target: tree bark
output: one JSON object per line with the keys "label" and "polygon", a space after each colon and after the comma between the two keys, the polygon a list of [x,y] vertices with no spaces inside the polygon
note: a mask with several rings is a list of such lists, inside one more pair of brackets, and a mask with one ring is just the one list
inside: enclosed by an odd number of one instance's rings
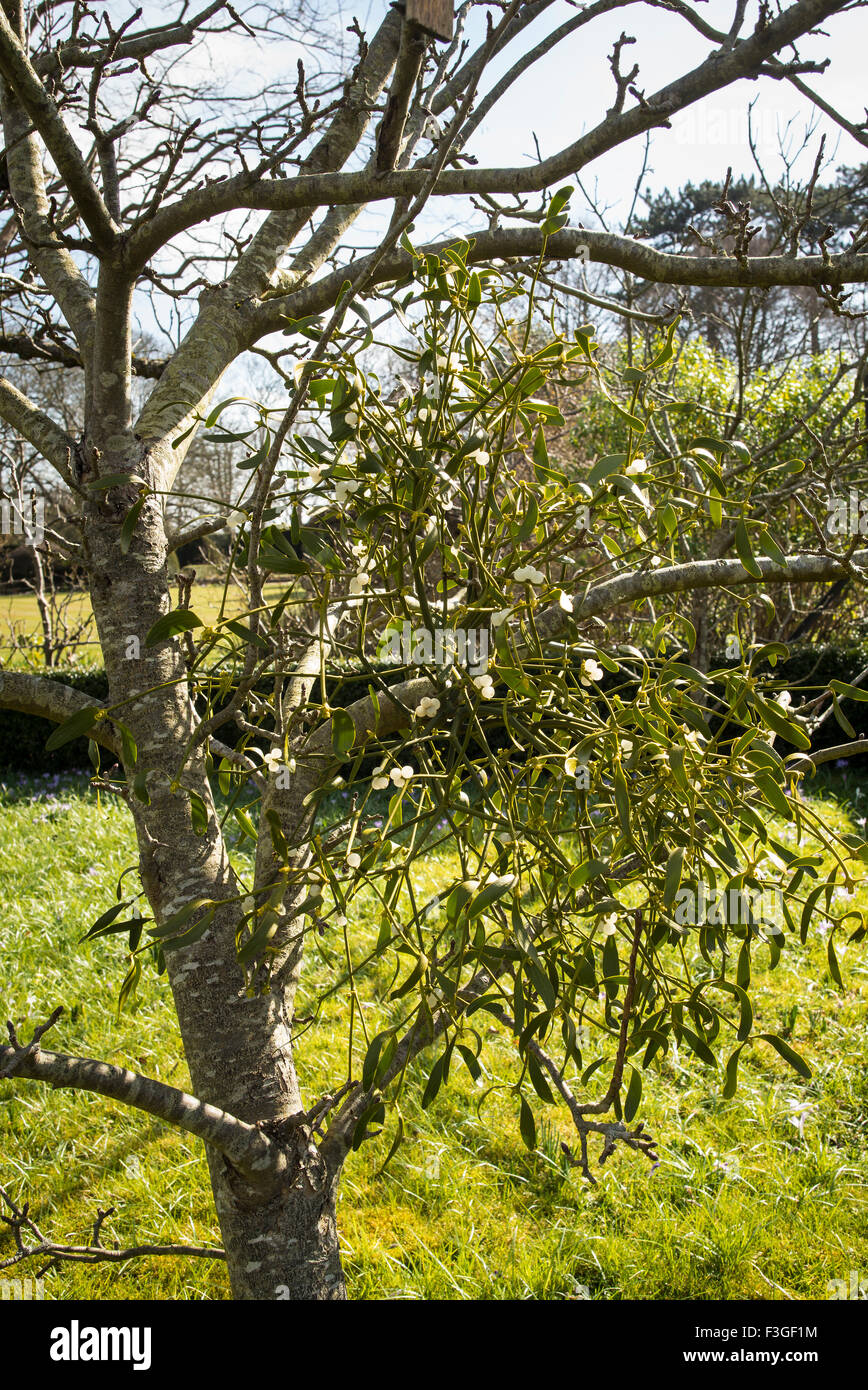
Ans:
{"label": "tree bark", "polygon": [[340,1258],[336,1218],[337,1176],[331,1173],[320,1160],[294,1184],[264,1204],[246,1205],[227,1176],[227,1165],[220,1155],[208,1148],[208,1159],[213,1191],[234,1300],[344,1301],[347,1295]]}
{"label": "tree bark", "polygon": [[[345,1293],[334,1218],[338,1172],[326,1168],[307,1127],[293,1057],[289,1007],[281,984],[250,997],[237,956],[235,935],[241,916],[238,885],[214,814],[204,835],[194,830],[189,792],[197,793],[211,812],[213,802],[201,745],[180,771],[180,755],[194,729],[194,711],[189,696],[183,655],[177,639],[145,647],[147,631],[171,606],[167,564],[168,546],[160,504],[149,495],[127,554],[120,549],[120,526],[139,488],[126,485],[109,491],[86,505],[84,537],[94,613],[105,664],[111,706],[123,701],[117,715],[130,728],[138,749],[136,768],[145,770],[150,804],[129,797],[137,834],[141,879],[157,924],[197,897],[220,901],[212,925],[198,941],[166,954],[167,968],[194,1094],[250,1123],[262,1125],[286,1145],[291,1159],[289,1182],[277,1195],[264,1202],[217,1152],[209,1150],[208,1161],[234,1298],[344,1299]],[[130,457],[99,460],[104,474],[131,467]],[[135,471],[149,482],[154,460],[146,454],[135,461]],[[130,637],[139,638],[140,656],[130,658]]]}

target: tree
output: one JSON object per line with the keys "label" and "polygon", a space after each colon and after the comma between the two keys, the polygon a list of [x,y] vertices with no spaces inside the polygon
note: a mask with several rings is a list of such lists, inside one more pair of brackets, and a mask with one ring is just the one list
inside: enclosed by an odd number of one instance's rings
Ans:
{"label": "tree", "polygon": [[[481,1008],[518,1040],[523,1080],[568,1106],[586,1174],[588,1137],[654,1154],[636,1115],[642,1072],[627,1060],[640,1041],[651,1058],[672,1030],[704,1057],[721,1026],[721,1010],[661,963],[678,891],[700,873],[699,848],[713,825],[721,868],[745,885],[731,824],[763,841],[757,800],[802,817],[775,736],[796,745],[800,772],[811,765],[806,728],[759,683],[752,651],[710,723],[705,678],[682,662],[609,651],[592,624],[619,604],[670,599],[676,627],[678,595],[707,587],[859,576],[868,556],[848,542],[787,556],[760,552],[739,532],[739,559],[678,562],[670,506],[652,535],[649,497],[636,482],[634,451],[576,491],[547,460],[545,386],[554,373],[600,375],[589,330],[532,347],[527,289],[491,264],[589,257],[668,284],[724,286],[815,285],[831,296],[868,278],[861,240],[836,255],[663,254],[627,237],[569,228],[565,177],[692,103],[744,77],[794,81],[817,66],[798,57],[797,41],[851,7],[836,0],[799,0],[747,27],[743,3],[724,32],[689,3],[664,6],[708,41],[708,58],[650,96],[612,59],[615,102],[598,123],[551,158],[509,170],[474,166],[466,149],[478,124],[532,64],[620,4],[607,0],[574,10],[528,50],[527,26],[556,15],[550,0],[503,5],[481,31],[477,5],[464,5],[445,49],[393,7],[370,36],[351,26],[356,50],[337,82],[325,72],[213,111],[199,92],[184,110],[167,110],[153,69],[177,47],[214,32],[265,35],[263,14],[211,2],[196,17],[141,27],[139,10],[115,29],[107,12],[3,3],[0,15],[0,94],[11,205],[10,255],[18,256],[22,331],[6,334],[5,348],[84,368],[84,410],[77,436],[3,381],[0,414],[56,469],[76,503],[82,556],[110,687],[105,708],[33,673],[3,672],[0,703],[56,720],[55,744],[84,732],[122,764],[122,780],[97,774],[126,798],[135,827],[146,916],[127,920],[120,900],[90,930],[129,933],[128,998],[149,955],[167,968],[195,1096],[111,1066],[12,1040],[0,1052],[4,1076],[86,1088],[159,1115],[204,1139],[235,1298],[343,1298],[334,1201],[344,1160],[384,1115],[384,1096],[418,1053],[441,1042],[426,1094],[433,1098],[456,1054],[473,1070],[472,1008]],[[265,407],[233,435],[249,439],[249,482],[232,562],[247,584],[246,614],[203,625],[186,590],[173,608],[163,504],[199,426],[220,443],[219,380],[242,352],[296,357],[278,420]],[[409,967],[395,994],[414,1006],[349,1056],[349,1075],[306,1104],[295,1071],[303,964],[320,931],[339,930],[357,870],[382,898],[381,945]],[[423,672],[395,683],[372,675],[370,692],[341,711],[330,699],[331,661],[352,652],[361,667],[418,611],[428,632],[474,628],[496,659],[491,673],[421,651]],[[429,946],[412,888],[416,827],[437,814],[454,830],[464,872],[447,894]],[[131,349],[137,288],[180,300],[201,286],[196,314],[164,363],[138,359]],[[419,339],[409,356],[426,389],[386,401],[363,363],[379,306]],[[490,230],[416,249],[410,237],[421,210],[444,196],[478,200],[492,214]],[[362,823],[360,802],[328,836],[317,827],[316,807],[338,772],[348,784],[392,790],[385,832]],[[569,1081],[589,998],[600,993],[607,1082],[598,1101],[581,1101]],[[245,886],[231,862],[211,772],[256,846],[254,881]],[[349,256],[345,237],[367,208],[387,202],[393,217],[372,251]],[[592,502],[602,538],[585,568],[563,559]],[[509,687],[513,721],[499,750],[485,733],[496,681]],[[744,987],[720,974],[712,981],[740,1006],[728,1085],[751,1026]],[[604,715],[588,695],[605,670],[627,683]],[[679,507],[720,506],[713,451],[706,451],[707,490]],[[550,833],[551,813],[574,817],[575,861]],[[156,384],[134,420],[130,382],[138,371]],[[237,801],[242,777],[259,797],[258,828]],[[491,306],[493,334],[473,329],[479,304]],[[522,1092],[521,1131],[533,1143],[533,1110]],[[705,945],[723,951],[729,928],[718,921]],[[640,903],[625,909],[618,887],[639,887]],[[552,1058],[551,1030],[560,1033],[568,1064]],[[284,593],[266,603],[264,583],[276,575]],[[781,1039],[763,1035],[798,1068],[802,1063]],[[200,267],[214,261],[221,278],[203,285]],[[535,488],[516,473],[520,460],[535,469]],[[607,753],[579,776],[593,744]],[[514,59],[492,86],[490,64]]]}
{"label": "tree", "polygon": [[[701,435],[715,440],[730,507],[729,516],[717,526],[713,514],[691,517],[690,536],[682,539],[690,558],[720,558],[737,553],[735,516],[742,515],[759,525],[771,517],[782,552],[811,546],[828,513],[828,498],[860,497],[864,490],[863,452],[865,437],[862,399],[853,390],[853,364],[831,351],[817,356],[807,354],[742,375],[742,357],[733,362],[696,339],[684,338],[657,379],[620,383],[627,356],[624,341],[606,348],[612,393],[592,392],[585,383],[574,400],[561,392],[557,402],[568,423],[572,450],[561,449],[567,472],[581,476],[592,470],[599,456],[629,451],[631,439],[630,413],[643,415],[648,437],[644,452],[681,459],[681,468],[693,471],[693,486],[701,491],[706,486],[697,465],[691,462],[692,445]],[[834,586],[799,584],[778,595],[772,611],[761,592],[746,602],[745,596],[721,590],[696,594],[691,618],[698,637],[693,663],[707,670],[709,656],[721,657],[738,614],[739,631],[750,641],[790,641],[821,623],[842,638],[860,630],[863,617],[860,586],[843,579]],[[750,457],[728,450],[733,443],[746,447]]]}
{"label": "tree", "polygon": [[[749,228],[748,241],[754,252],[780,253],[796,234],[812,249],[845,245],[858,235],[865,221],[866,166],[839,169],[833,183],[822,184],[824,140],[820,142],[811,178],[800,188],[790,170],[796,158],[790,152],[786,179],[773,187],[760,166],[760,178],[712,181],[649,197],[647,215],[637,223],[637,233],[649,237],[659,249],[678,251],[698,244],[711,250],[722,242],[732,249],[738,240],[740,227]],[[701,288],[690,295],[696,328],[713,347],[724,350],[738,361],[742,375],[786,360],[791,354],[842,346],[864,358],[864,315],[853,312],[864,301],[859,292],[847,296],[846,314],[841,304],[825,302],[821,294],[805,287],[795,287],[771,301],[756,290],[735,290],[712,296]],[[661,296],[658,286],[638,287],[635,298],[647,309]]]}

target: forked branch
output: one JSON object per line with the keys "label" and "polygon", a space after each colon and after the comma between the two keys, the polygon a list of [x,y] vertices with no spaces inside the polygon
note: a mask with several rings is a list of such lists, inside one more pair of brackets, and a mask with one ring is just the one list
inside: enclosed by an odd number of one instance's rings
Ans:
{"label": "forked branch", "polygon": [[56,1242],[45,1235],[30,1213],[30,1203],[19,1204],[4,1187],[0,1184],[0,1200],[8,1210],[8,1215],[0,1209],[0,1221],[10,1229],[14,1243],[14,1253],[0,1259],[0,1272],[30,1260],[44,1260],[36,1275],[39,1279],[53,1268],[63,1263],[92,1265],[102,1263],[120,1264],[134,1258],[148,1256],[173,1256],[225,1260],[225,1252],[219,1247],[189,1245],[182,1243],[144,1243],[129,1247],[107,1247],[102,1240],[102,1226],[114,1213],[114,1208],[98,1209],[89,1241],[84,1245]]}
{"label": "forked branch", "polygon": [[29,1043],[21,1044],[11,1021],[7,1025],[11,1043],[0,1046],[0,1079],[22,1079],[46,1082],[53,1087],[89,1091],[144,1111],[203,1140],[222,1153],[252,1188],[267,1196],[278,1188],[287,1170],[286,1152],[260,1129],[163,1082],[97,1060],[42,1051],[41,1038],[63,1011],[57,1008],[46,1024],[40,1026]]}

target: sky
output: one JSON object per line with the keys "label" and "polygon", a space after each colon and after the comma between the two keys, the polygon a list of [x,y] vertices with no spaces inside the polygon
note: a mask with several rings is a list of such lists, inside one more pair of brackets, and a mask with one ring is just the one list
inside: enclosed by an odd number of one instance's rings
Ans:
{"label": "sky", "polygon": [[[527,74],[481,129],[477,150],[484,163],[518,162],[517,155],[534,158],[528,127],[535,130],[544,159],[596,124],[613,101],[614,83],[605,58],[622,30],[638,40],[624,51],[623,68],[639,62],[638,88],[650,94],[706,58],[711,45],[677,16],[638,5],[604,17],[565,42]],[[806,101],[789,83],[762,79],[758,82],[742,81],[677,115],[671,129],[654,132],[650,168],[643,184],[657,191],[703,180],[722,178],[730,164],[735,174],[755,171],[748,143],[748,106],[755,100],[753,126],[760,155],[771,171],[781,170],[780,139],[786,138],[788,121],[797,147],[813,114]],[[865,60],[868,53],[868,11],[838,17],[829,27],[829,37],[806,40],[801,46],[801,57],[833,59],[826,74],[806,78],[826,100],[832,100],[856,123],[865,114]],[[644,141],[635,140],[588,166],[581,177],[618,216],[626,214],[641,167]],[[809,174],[820,133],[828,131],[827,152],[833,165],[864,162],[865,149],[823,116],[807,160]],[[727,29],[733,5],[722,0],[711,0],[701,11],[709,23]]]}
{"label": "sky", "polygon": [[[613,101],[614,84],[606,57],[622,30],[637,40],[624,50],[624,68],[639,62],[638,87],[649,94],[707,58],[712,45],[676,15],[637,2],[596,20],[567,39],[519,79],[478,130],[471,148],[482,165],[511,166],[536,160],[534,135],[544,159],[597,124]],[[762,79],[740,82],[675,116],[672,129],[654,132],[650,165],[642,185],[655,191],[724,176],[729,164],[736,174],[755,171],[748,144],[748,106],[754,100],[753,129],[760,156],[771,174],[782,171],[781,141],[798,149],[807,126],[812,124],[816,134],[796,171],[809,174],[821,132],[826,131],[828,168],[864,162],[866,149],[812,107],[789,83]],[[868,10],[857,10],[828,21],[827,33],[800,42],[801,57],[832,60],[826,73],[805,78],[856,123],[866,115],[865,62],[868,51]],[[223,35],[194,53],[190,61],[201,73],[203,64],[232,85],[293,73],[300,49],[289,41],[254,44],[235,35]],[[581,177],[616,222],[626,215],[642,162],[645,140],[638,138],[588,166]],[[319,0],[318,10],[331,9],[336,29],[344,29],[355,16],[370,37],[387,9],[386,0]],[[494,63],[485,89],[516,56],[577,11],[567,0],[559,0],[508,50],[508,57]],[[721,29],[728,28],[735,0],[693,0],[705,20]],[[759,0],[749,0],[745,34],[753,28]],[[483,9],[467,32],[476,40],[483,34]]]}
{"label": "sky", "polygon": [[[612,102],[615,87],[606,56],[623,29],[637,41],[624,50],[624,68],[639,62],[638,87],[649,94],[704,60],[712,46],[676,15],[638,2],[602,17],[564,41],[518,81],[478,130],[470,147],[482,166],[512,166],[536,160],[535,140],[544,159],[598,123]],[[789,83],[762,79],[741,82],[673,117],[673,129],[654,131],[649,162],[640,187],[656,192],[705,179],[722,179],[730,165],[736,174],[755,172],[748,142],[748,106],[754,101],[752,123],[758,151],[768,176],[774,181],[785,170],[780,147],[798,150],[809,127],[812,135],[795,165],[794,176],[808,177],[822,132],[827,134],[825,178],[841,165],[865,162],[866,149],[812,108]],[[865,116],[865,58],[868,53],[868,10],[860,10],[829,20],[826,33],[800,42],[802,58],[831,59],[828,71],[805,79],[856,123]],[[219,36],[179,57],[178,76],[189,64],[190,74],[252,91],[265,79],[292,81],[300,48],[288,39],[271,42],[247,40],[235,33]],[[595,161],[581,172],[583,184],[612,230],[618,230],[628,212],[643,161],[644,139],[638,138]],[[420,222],[414,239],[421,241],[444,231],[468,231],[482,224],[461,202],[434,199]],[[484,87],[537,40],[577,11],[567,0],[558,0],[492,68]],[[356,17],[370,36],[386,11],[386,0],[317,0],[318,10],[329,7],[338,32]],[[352,241],[359,246],[372,245],[390,215],[392,205],[382,204],[365,214],[352,231]],[[735,0],[708,0],[700,10],[710,24],[728,29]],[[578,190],[572,201],[573,220],[590,227],[601,225]],[[749,0],[746,32],[753,28],[759,0]],[[484,10],[475,17],[471,37],[481,36]],[[307,54],[308,69],[316,62],[316,54]]]}

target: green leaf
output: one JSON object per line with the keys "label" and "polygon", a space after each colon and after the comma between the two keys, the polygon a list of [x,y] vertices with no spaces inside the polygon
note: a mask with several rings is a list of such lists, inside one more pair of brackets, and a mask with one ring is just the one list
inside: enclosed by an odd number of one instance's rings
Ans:
{"label": "green leaf", "polygon": [[707,1065],[716,1066],[717,1062],[714,1054],[703,1039],[686,1027],[682,1026],[682,1034],[692,1051]]}
{"label": "green leaf", "polygon": [[426,1110],[436,1097],[442,1084],[443,1076],[444,1057],[440,1056],[435,1062],[428,1079],[421,1101],[422,1108]]}
{"label": "green leaf", "polygon": [[118,1017],[126,1005],[133,999],[141,977],[142,968],[140,956],[135,954],[120,989],[118,1000]]}
{"label": "green leaf", "polygon": [[194,833],[201,836],[207,833],[209,818],[206,804],[202,797],[194,791],[189,792],[191,807],[191,816]]}
{"label": "green leaf", "polygon": [[240,807],[234,808],[234,815],[244,835],[255,843],[257,839],[257,831],[248,813]]}
{"label": "green leaf", "polygon": [[762,578],[762,570],[754,556],[747,528],[743,519],[740,519],[737,524],[735,534],[735,542],[738,555],[745,570],[755,578]]}
{"label": "green leaf", "polygon": [[777,1034],[763,1033],[757,1036],[771,1044],[780,1055],[785,1060],[805,1079],[810,1079],[812,1075],[811,1069],[807,1062],[782,1039]]}
{"label": "green leaf", "polygon": [[164,641],[184,631],[190,631],[203,625],[202,620],[189,609],[176,609],[164,615],[152,626],[145,639],[145,646],[152,646]]}
{"label": "green leaf", "polygon": [[285,864],[289,862],[289,847],[281,825],[280,818],[275,808],[270,808],[266,813],[266,820],[275,853]]}
{"label": "green leaf", "polygon": [[554,1103],[554,1097],[538,1061],[532,1052],[527,1052],[526,1057],[528,1075],[534,1090],[539,1098],[545,1103],[550,1104]]}
{"label": "green leaf", "polygon": [[749,944],[746,939],[740,949],[737,963],[736,976],[736,980],[739,987],[745,989],[750,985],[751,977],[751,960]]}
{"label": "green leaf", "polygon": [[673,342],[675,331],[681,318],[675,318],[666,331],[665,341],[663,346],[649,364],[649,370],[654,370],[667,363],[674,355],[674,349]]}
{"label": "green leaf", "polygon": [[777,564],[784,567],[788,561],[786,556],[766,527],[762,527],[758,532],[757,540],[760,550]]}
{"label": "green leaf", "polygon": [[868,702],[868,690],[847,683],[837,679],[834,679],[829,682],[829,688],[839,695],[860,702]]}
{"label": "green leaf", "polygon": [[565,209],[573,191],[571,187],[560,190],[552,199],[547,210],[546,216],[541,226],[542,235],[547,237],[555,233],[568,223],[569,217]]}
{"label": "green leaf", "polygon": [[87,483],[88,490],[96,492],[110,490],[118,486],[144,484],[145,480],[137,474],[123,473],[112,473],[100,477]]}
{"label": "green leaf", "polygon": [[478,1080],[482,1074],[481,1067],[477,1058],[471,1049],[466,1044],[458,1043],[457,1047],[463,1058],[474,1080]]}
{"label": "green leaf", "polygon": [[515,882],[515,875],[511,874],[498,878],[490,878],[469,903],[467,910],[467,918],[472,918],[480,914],[512,888]]}
{"label": "green leaf", "polygon": [[445,904],[446,918],[451,922],[455,922],[460,912],[465,909],[477,890],[478,885],[476,880],[465,880],[455,886],[447,896]]}
{"label": "green leaf", "polygon": [[646,426],[642,419],[632,414],[624,408],[616,401],[610,397],[610,399],[614,413],[634,430],[640,434],[645,432]]}
{"label": "green leaf", "polygon": [[526,1099],[522,1096],[521,1101],[519,1125],[521,1137],[528,1150],[533,1151],[536,1147],[536,1125],[533,1113]]}
{"label": "green leaf", "polygon": [[765,725],[790,743],[802,750],[809,750],[811,745],[810,739],[801,727],[789,721],[784,714],[780,706],[765,700],[758,695],[754,695],[753,704],[760,714]]}
{"label": "green leaf", "polygon": [[723,1089],[723,1099],[732,1099],[736,1092],[738,1081],[738,1067],[742,1046],[738,1046],[734,1051],[727,1062],[725,1082]]}
{"label": "green leaf", "polygon": [[179,927],[184,925],[199,909],[217,906],[214,899],[204,897],[194,899],[183,907],[172,914],[160,925],[150,929],[150,934],[154,939],[162,940],[176,932]]}
{"label": "green leaf", "polygon": [[398,999],[404,997],[420,980],[423,976],[427,967],[427,961],[424,956],[419,958],[410,974],[404,982],[389,995],[390,1000]]}
{"label": "green leaf", "polygon": [[354,1151],[358,1150],[366,1139],[374,1137],[381,1130],[369,1130],[370,1125],[382,1122],[385,1118],[386,1113],[385,1106],[381,1100],[375,1100],[368,1106],[359,1119],[353,1133],[352,1147]]}
{"label": "green leaf", "polygon": [[537,430],[534,442],[532,455],[534,464],[539,468],[547,471],[549,467],[549,457],[546,444],[545,435],[541,424]]}
{"label": "green leaf", "polygon": [[[144,922],[150,922],[150,917],[124,917],[118,922],[112,922],[107,926],[101,927],[95,922],[88,932],[80,940],[85,941],[95,941],[97,937],[113,937],[116,932],[119,936],[122,931],[131,931],[135,926],[142,927]],[[128,903],[121,903],[124,908]]]}
{"label": "green leaf", "polygon": [[664,905],[667,909],[671,907],[681,882],[684,857],[684,847],[678,847],[670,854],[666,868],[664,890]]}
{"label": "green leaf", "polygon": [[839,964],[834,946],[834,934],[830,934],[827,945],[827,956],[829,968],[829,972],[834,982],[843,990],[844,986]]}
{"label": "green leaf", "polygon": [[331,715],[331,739],[333,750],[338,757],[343,758],[353,746],[356,735],[356,730],[352,718],[346,710],[336,708]]}
{"label": "green leaf", "polygon": [[728,981],[721,980],[716,982],[719,987],[728,991],[736,998],[740,1009],[740,1020],[736,1038],[739,1043],[744,1043],[750,1035],[753,1023],[753,1010],[751,1002],[745,990],[741,985],[732,983]]}
{"label": "green leaf", "polygon": [[533,688],[525,675],[521,670],[508,666],[498,666],[494,674],[497,680],[502,682],[518,693],[527,694],[533,694]]}
{"label": "green leaf", "polygon": [[112,721],[121,734],[123,758],[124,766],[129,769],[135,766],[137,759],[137,746],[134,737],[128,727],[116,718]]}
{"label": "green leaf", "polygon": [[247,643],[252,643],[264,650],[269,650],[269,643],[259,633],[255,632],[250,626],[239,621],[234,619],[226,621],[223,625],[235,635]]}
{"label": "green leaf", "polygon": [[121,553],[125,555],[129,552],[136,525],[148,495],[147,493],[143,493],[128,511],[121,528],[119,540]]}
{"label": "green leaf", "polygon": [[810,891],[804,903],[800,924],[800,937],[802,944],[806,943],[811,918],[817,906],[819,900],[825,889],[825,885],[821,884]]}
{"label": "green leaf", "polygon": [[115,904],[103,913],[79,940],[83,941],[91,939],[117,931],[124,930],[129,921],[113,926],[121,912],[130,907],[133,900],[129,899]]}
{"label": "green leaf", "polygon": [[617,996],[621,966],[618,952],[616,936],[611,935],[605,938],[602,953],[603,983],[608,998],[613,999]]}
{"label": "green leaf", "polygon": [[855,728],[843,713],[837,694],[832,692],[833,709],[836,721],[851,740],[857,737]]}
{"label": "green leaf", "polygon": [[137,800],[146,805],[150,805],[151,800],[147,785],[147,771],[143,769],[135,774],[132,784],[132,791]]}
{"label": "green leaf", "polygon": [[201,938],[212,923],[215,913],[215,909],[211,907],[200,920],[192,925],[186,932],[170,938],[161,940],[160,945],[164,954],[192,944]]}
{"label": "green leaf", "polygon": [[573,869],[568,878],[569,887],[575,891],[579,890],[591,879],[606,871],[609,866],[609,860],[591,859]]}
{"label": "green leaf", "polygon": [[631,1076],[623,1107],[623,1114],[625,1122],[630,1123],[636,1114],[640,1105],[642,1093],[642,1076],[640,1071],[631,1066]]}
{"label": "green leaf", "polygon": [[525,970],[535,990],[549,1011],[554,1010],[557,1000],[557,993],[547,973],[534,960],[530,959],[525,962]]}
{"label": "green leaf", "polygon": [[765,800],[777,814],[788,821],[792,819],[793,813],[791,805],[783,790],[770,774],[758,771],[753,774],[755,783]]}
{"label": "green leaf", "polygon": [[362,1085],[364,1090],[368,1090],[372,1086],[383,1046],[386,1040],[395,1036],[393,1032],[386,1030],[375,1035],[368,1048],[364,1059],[362,1075]]}
{"label": "green leaf", "polygon": [[375,1180],[384,1173],[400,1147],[403,1141],[404,1133],[404,1124],[403,1117],[399,1115],[395,1136],[385,1159],[380,1167],[373,1176]]}
{"label": "green leaf", "polygon": [[516,540],[521,543],[528,540],[536,528],[539,517],[539,507],[534,493],[529,493],[527,500],[527,505],[525,515],[516,534]]}
{"label": "green leaf", "polygon": [[588,475],[587,481],[592,487],[604,479],[617,472],[623,467],[627,460],[627,455],[622,453],[603,457],[593,466]]}
{"label": "green leaf", "polygon": [[547,211],[550,216],[552,214],[557,215],[564,210],[573,195],[574,189],[574,185],[564,185],[553,195]]}
{"label": "green leaf", "polygon": [[100,710],[100,706],[92,705],[79,710],[62,723],[51,733],[46,741],[45,747],[47,751],[52,751],[62,746],[66,743],[87,733],[92,727]]}
{"label": "green leaf", "polygon": [[629,844],[633,845],[633,840],[630,816],[630,799],[628,787],[623,773],[616,767],[613,773],[614,794],[617,813],[622,832]]}

